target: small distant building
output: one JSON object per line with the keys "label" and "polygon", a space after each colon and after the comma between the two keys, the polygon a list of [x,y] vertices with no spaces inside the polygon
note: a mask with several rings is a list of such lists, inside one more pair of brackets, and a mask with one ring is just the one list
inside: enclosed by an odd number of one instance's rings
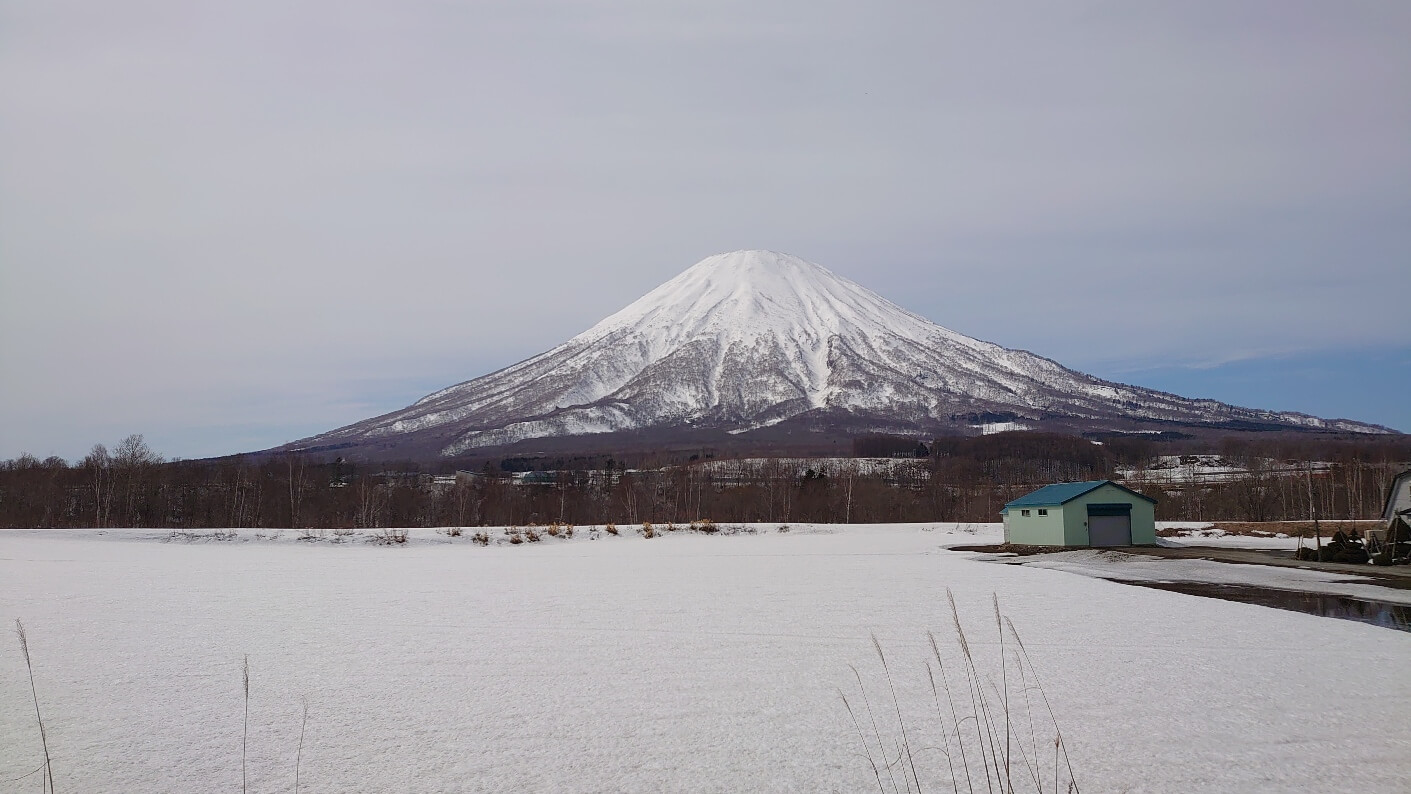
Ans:
{"label": "small distant building", "polygon": [[558,473],[555,471],[528,471],[515,474],[513,482],[518,485],[531,485],[546,486],[558,484]]}
{"label": "small distant building", "polygon": [[1154,513],[1156,500],[1108,480],[1051,484],[1010,502],[1002,510],[1005,542],[1026,545],[1088,547],[1154,545],[1156,541]]}

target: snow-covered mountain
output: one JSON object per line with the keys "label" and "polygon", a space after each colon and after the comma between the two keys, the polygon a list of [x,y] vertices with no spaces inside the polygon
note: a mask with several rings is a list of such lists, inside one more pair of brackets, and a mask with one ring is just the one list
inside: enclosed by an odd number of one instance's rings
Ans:
{"label": "snow-covered mountain", "polygon": [[1170,427],[1169,423],[1226,426],[1248,425],[1379,433],[1388,429],[1346,420],[1325,420],[1301,414],[1253,410],[1100,380],[1036,355],[977,340],[935,324],[818,265],[787,254],[750,249],[708,257],[581,334],[544,353],[501,370],[431,394],[406,408],[289,445],[293,449],[432,447],[446,457],[530,439],[673,428],[710,429],[737,435],[784,422],[862,432],[958,432],[985,415],[1011,417],[1022,424],[1080,427]]}

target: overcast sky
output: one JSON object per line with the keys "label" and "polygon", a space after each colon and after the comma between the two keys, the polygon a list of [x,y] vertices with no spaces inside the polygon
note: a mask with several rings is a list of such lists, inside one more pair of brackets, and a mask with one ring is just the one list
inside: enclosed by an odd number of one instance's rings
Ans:
{"label": "overcast sky", "polygon": [[163,455],[193,457],[260,449],[400,407],[428,392],[523,359],[570,337],[707,255],[742,248],[775,248],[818,262],[949,328],[1114,379],[1261,406],[1411,427],[1411,45],[1411,3],[1309,2],[726,2],[270,2],[0,1],[0,453],[77,456],[138,431]]}

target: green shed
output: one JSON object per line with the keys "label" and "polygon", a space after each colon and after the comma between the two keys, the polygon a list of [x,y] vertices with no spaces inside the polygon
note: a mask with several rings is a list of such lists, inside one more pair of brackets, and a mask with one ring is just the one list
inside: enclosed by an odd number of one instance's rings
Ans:
{"label": "green shed", "polygon": [[1152,545],[1156,542],[1154,514],[1155,500],[1109,480],[1051,484],[1008,503],[1002,511],[1005,542],[1026,545],[1093,547],[1106,546]]}

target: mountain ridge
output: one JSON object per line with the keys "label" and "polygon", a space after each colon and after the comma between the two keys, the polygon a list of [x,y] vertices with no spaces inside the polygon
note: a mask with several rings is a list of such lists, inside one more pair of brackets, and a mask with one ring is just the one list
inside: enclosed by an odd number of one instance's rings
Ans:
{"label": "mountain ridge", "polygon": [[1265,424],[1289,429],[1363,433],[1395,432],[1372,424],[1237,407],[1098,379],[1032,353],[979,340],[934,323],[821,266],[775,251],[744,250],[709,256],[583,332],[541,354],[496,371],[434,392],[405,408],[290,444],[285,449],[433,446],[442,458],[534,439],[686,427],[738,435],[790,421],[869,432],[964,432],[954,417],[986,413],[1010,413],[1029,422],[1098,428],[1105,424]]}

